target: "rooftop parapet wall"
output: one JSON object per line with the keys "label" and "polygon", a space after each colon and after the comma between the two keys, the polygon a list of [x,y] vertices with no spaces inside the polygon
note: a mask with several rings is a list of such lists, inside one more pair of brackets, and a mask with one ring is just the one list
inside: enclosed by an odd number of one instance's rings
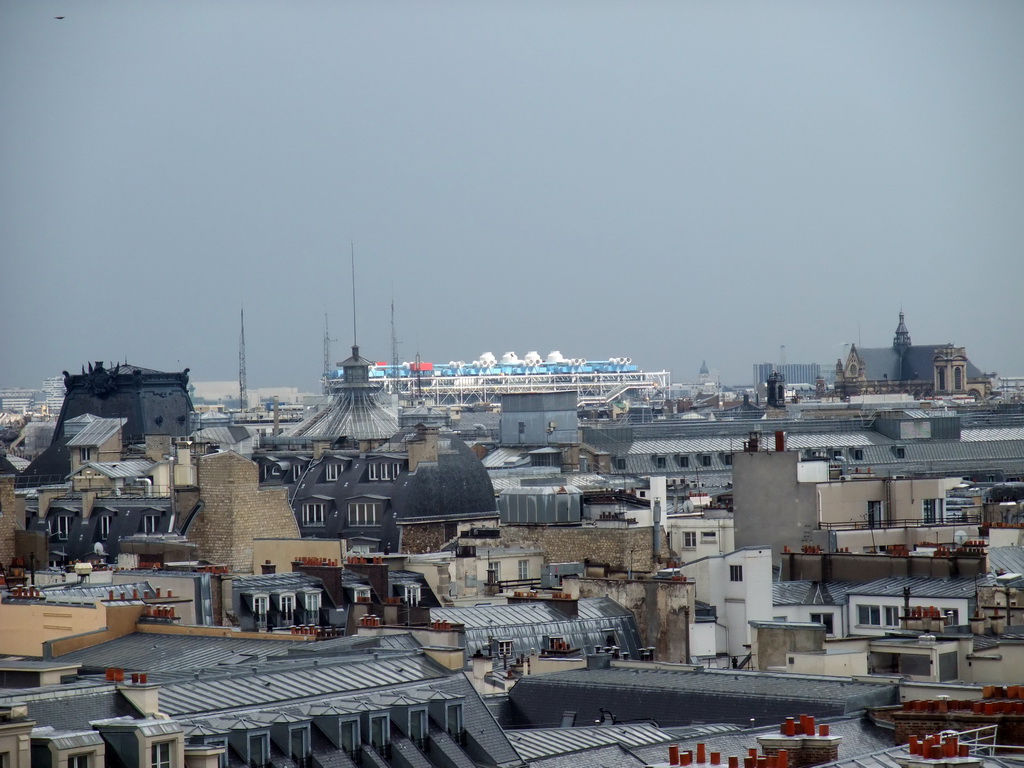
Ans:
{"label": "rooftop parapet wall", "polygon": [[942,579],[955,578],[971,578],[987,572],[987,556],[973,548],[969,551],[949,551],[937,549],[932,556],[907,554],[824,552],[815,547],[808,547],[802,552],[784,552],[782,556],[782,579],[786,581],[795,580],[828,581],[867,581],[891,577],[930,578]]}

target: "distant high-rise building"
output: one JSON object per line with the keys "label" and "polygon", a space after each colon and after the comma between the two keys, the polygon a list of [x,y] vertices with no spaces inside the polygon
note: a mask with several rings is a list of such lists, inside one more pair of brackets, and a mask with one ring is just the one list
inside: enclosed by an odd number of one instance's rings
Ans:
{"label": "distant high-rise building", "polygon": [[65,389],[64,380],[62,376],[55,376],[43,379],[42,390],[44,397],[44,404],[49,414],[56,416],[60,411],[64,399]]}
{"label": "distant high-rise building", "polygon": [[816,363],[799,363],[779,364],[763,362],[765,363],[755,363],[753,367],[753,383],[757,386],[765,383],[772,372],[780,373],[788,384],[807,384],[814,385],[821,374],[821,365]]}

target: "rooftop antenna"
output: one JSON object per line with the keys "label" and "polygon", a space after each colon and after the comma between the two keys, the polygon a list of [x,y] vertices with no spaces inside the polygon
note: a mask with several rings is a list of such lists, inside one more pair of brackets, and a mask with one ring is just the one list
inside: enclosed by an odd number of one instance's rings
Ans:
{"label": "rooftop antenna", "polygon": [[780,345],[780,349],[779,356],[780,367],[785,366],[786,364],[786,348],[784,344]]}
{"label": "rooftop antenna", "polygon": [[246,366],[245,349],[244,322],[244,306],[242,306],[240,316],[240,322],[241,326],[239,342],[239,384],[240,410],[244,411],[248,409]]}
{"label": "rooftop antenna", "polygon": [[391,375],[393,379],[393,394],[398,395],[400,363],[398,352],[398,341],[396,335],[394,313],[394,297],[392,288],[391,308],[391,347],[392,357],[391,361],[392,365]]}
{"label": "rooftop antenna", "polygon": [[358,355],[357,331],[356,294],[355,269],[354,252],[354,241],[350,243],[351,277],[353,324],[353,357]]}
{"label": "rooftop antenna", "polygon": [[325,323],[324,324],[323,351],[323,393],[328,395],[329,389],[329,384],[330,372],[332,364],[331,351],[331,342],[336,340],[330,337],[328,323],[328,315],[325,311],[324,316]]}

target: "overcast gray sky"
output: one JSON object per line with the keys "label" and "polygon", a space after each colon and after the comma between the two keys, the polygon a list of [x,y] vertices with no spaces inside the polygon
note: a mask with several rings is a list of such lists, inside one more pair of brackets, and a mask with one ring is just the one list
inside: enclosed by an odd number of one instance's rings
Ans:
{"label": "overcast gray sky", "polygon": [[163,370],[190,367],[196,381],[236,378],[239,307],[245,305],[249,385],[316,387],[321,366],[324,312],[329,313],[336,359],[345,358],[351,339],[349,243],[355,241],[360,348],[370,359],[391,359],[389,302],[393,294],[400,358],[443,362],[534,350],[597,359],[622,355],[690,381],[704,358],[726,383],[750,381],[751,362],[777,359],[783,343],[789,362],[834,362],[844,343],[889,344],[901,305],[916,343],[957,342],[985,370],[1024,375],[1024,2],[913,1],[701,2],[402,2],[5,0],[0,6],[0,283],[0,385],[27,386],[91,360],[122,360]]}

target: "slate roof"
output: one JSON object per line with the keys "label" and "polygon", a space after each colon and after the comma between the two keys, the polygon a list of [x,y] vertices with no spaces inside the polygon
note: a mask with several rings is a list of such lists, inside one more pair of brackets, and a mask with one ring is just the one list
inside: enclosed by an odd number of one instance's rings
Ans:
{"label": "slate roof", "polygon": [[89,729],[92,721],[123,716],[138,717],[138,713],[112,685],[69,688],[65,686],[50,686],[41,688],[10,690],[0,690],[0,706],[9,706],[20,703],[27,703],[31,719],[42,725],[49,725],[60,731]]}
{"label": "slate roof", "polygon": [[[866,378],[872,382],[887,379],[892,382],[903,381],[932,380],[933,361],[937,350],[949,346],[945,344],[915,345],[908,348],[901,357],[893,347],[871,348],[858,347],[856,351],[864,365]],[[982,372],[968,359],[966,372],[968,379],[982,377]]]}
{"label": "slate roof", "polygon": [[872,706],[882,706],[897,703],[898,687],[892,684],[860,682],[839,678],[726,670],[699,671],[631,668],[618,666],[607,669],[577,670],[523,678],[509,693],[514,714],[521,725],[548,726],[559,723],[564,710],[577,710],[579,720],[597,720],[603,707],[621,718],[627,712],[630,719],[650,719],[662,726],[683,725],[706,722],[747,724],[752,720],[777,724],[795,712],[821,717],[848,714]]}

